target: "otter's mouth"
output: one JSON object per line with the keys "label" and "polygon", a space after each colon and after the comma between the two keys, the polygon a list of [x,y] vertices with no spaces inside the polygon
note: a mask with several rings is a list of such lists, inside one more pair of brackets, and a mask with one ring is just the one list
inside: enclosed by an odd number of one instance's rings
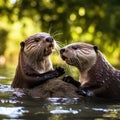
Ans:
{"label": "otter's mouth", "polygon": [[61,55],[61,57],[66,63],[70,65],[75,66],[72,60],[70,59],[72,58],[69,58],[63,55]]}
{"label": "otter's mouth", "polygon": [[44,49],[44,55],[46,56],[51,54],[54,49],[54,44],[50,44],[49,46]]}
{"label": "otter's mouth", "polygon": [[71,62],[70,58],[67,57],[63,55],[61,55],[61,57],[66,63],[71,64]]}
{"label": "otter's mouth", "polygon": [[65,62],[68,58],[66,56],[62,55],[61,54],[61,57]]}

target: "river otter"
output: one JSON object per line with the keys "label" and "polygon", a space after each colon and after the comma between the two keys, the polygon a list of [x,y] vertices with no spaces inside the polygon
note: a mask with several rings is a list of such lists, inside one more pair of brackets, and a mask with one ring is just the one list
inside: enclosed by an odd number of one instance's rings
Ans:
{"label": "river otter", "polygon": [[73,43],[75,44],[71,44],[64,47],[60,50],[61,58],[68,64],[77,67],[79,71],[81,74],[79,80],[79,82],[74,80],[72,77],[68,76],[64,77],[63,80],[70,83],[74,84],[75,86],[79,88],[78,93],[85,96],[95,96],[105,98],[111,98],[120,99],[120,71],[116,69],[107,61],[103,55],[98,49],[98,47],[90,44],[82,43]]}
{"label": "river otter", "polygon": [[55,41],[51,35],[50,37],[50,34],[42,32],[40,32],[35,34],[31,36],[30,36],[24,41],[20,43],[21,47],[19,55],[18,65],[16,71],[14,79],[12,83],[12,87],[15,88],[32,88],[41,84],[50,79],[58,77],[64,74],[64,69],[60,67],[58,67],[54,70],[53,71],[53,66],[50,59],[50,56],[49,56],[52,52],[55,46]]}
{"label": "river otter", "polygon": [[25,41],[21,42],[21,47],[19,55],[18,64],[16,71],[16,72],[12,86],[14,88],[28,88],[26,89],[22,89],[25,93],[33,97],[47,98],[50,97],[70,97],[74,98],[75,97],[79,97],[79,95],[75,92],[77,89],[74,85],[67,83],[57,78],[63,74],[64,74],[64,69],[60,67],[57,67],[54,71],[53,66],[50,57],[50,55],[55,47],[56,44],[54,39],[47,33],[40,32],[40,33],[35,34],[27,38]]}

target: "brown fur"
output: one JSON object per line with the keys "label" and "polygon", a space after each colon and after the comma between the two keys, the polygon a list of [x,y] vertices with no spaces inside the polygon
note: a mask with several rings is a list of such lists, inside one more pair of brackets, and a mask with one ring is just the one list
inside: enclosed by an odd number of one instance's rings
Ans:
{"label": "brown fur", "polygon": [[64,80],[69,82],[72,83],[76,83],[73,85],[80,86],[79,93],[79,94],[87,96],[96,96],[105,98],[109,98],[120,99],[120,94],[119,96],[120,90],[120,71],[116,69],[109,63],[98,49],[96,46],[84,43],[74,43],[76,44],[71,44],[67,46],[66,46],[60,50],[61,56],[63,59],[64,60],[69,64],[77,67],[81,74],[80,77],[79,81],[80,83],[73,82],[73,81],[74,80],[69,77],[65,78]]}
{"label": "brown fur", "polygon": [[67,97],[72,98],[77,98],[81,96],[76,93],[77,87],[76,87],[73,85],[65,82],[59,79],[54,79],[51,81],[47,81],[47,82],[40,85],[34,88],[27,91],[27,95],[28,94],[33,97],[47,98],[50,97],[58,97],[69,98]]}
{"label": "brown fur", "polygon": [[32,35],[25,40],[26,41],[21,42],[21,47],[19,55],[18,64],[15,75],[14,79],[12,83],[12,87],[17,88],[32,88],[41,84],[47,81],[47,80],[61,76],[63,73],[64,75],[64,71],[63,69],[59,67],[54,70],[53,69],[52,63],[50,59],[50,54],[51,54],[53,49],[55,45],[55,42],[53,38],[47,33],[41,33],[43,32]]}
{"label": "brown fur", "polygon": [[79,95],[75,92],[77,89],[76,87],[57,78],[63,74],[64,74],[64,69],[60,67],[58,67],[54,70],[49,56],[52,52],[53,47],[56,46],[53,44],[56,44],[52,41],[52,37],[49,34],[45,33],[37,33],[27,38],[25,41],[21,42],[21,47],[19,55],[18,64],[13,82],[12,83],[12,87],[17,88],[26,88],[22,90],[28,91],[26,92],[33,97],[47,98],[48,97],[78,97]]}

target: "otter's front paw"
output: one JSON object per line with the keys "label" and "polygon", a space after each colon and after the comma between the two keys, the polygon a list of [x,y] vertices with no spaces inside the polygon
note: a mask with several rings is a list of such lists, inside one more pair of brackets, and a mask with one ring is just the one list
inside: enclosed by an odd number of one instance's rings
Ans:
{"label": "otter's front paw", "polygon": [[94,95],[93,91],[81,88],[76,91],[79,95],[86,96],[94,96]]}
{"label": "otter's front paw", "polygon": [[62,80],[68,83],[72,83],[74,80],[71,76],[67,75],[62,79]]}
{"label": "otter's front paw", "polygon": [[55,72],[56,70],[56,77],[58,77],[64,74],[65,73],[64,68],[60,67],[56,67]]}
{"label": "otter's front paw", "polygon": [[87,91],[83,89],[79,89],[76,91],[78,95],[87,96]]}

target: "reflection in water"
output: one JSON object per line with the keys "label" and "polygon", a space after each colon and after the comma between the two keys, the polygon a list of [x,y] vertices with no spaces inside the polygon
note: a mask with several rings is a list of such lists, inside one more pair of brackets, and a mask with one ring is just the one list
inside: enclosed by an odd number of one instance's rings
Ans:
{"label": "reflection in water", "polygon": [[69,99],[67,98],[61,98],[63,99],[59,98],[49,98],[49,99],[52,103],[54,105],[49,106],[49,108],[48,108],[50,112],[50,113],[55,114],[69,114],[67,113],[77,114],[81,111],[79,110],[74,110],[71,108],[67,109],[63,106],[60,105],[63,104],[61,105],[72,104],[76,104],[78,99],[78,98]]}
{"label": "reflection in water", "polygon": [[61,107],[56,107],[56,110],[51,110],[50,113],[55,114],[68,114],[66,113],[78,114],[79,112],[80,111],[74,110],[73,111],[71,107],[69,110],[65,110]]}
{"label": "reflection in water", "polygon": [[33,98],[34,97],[28,95],[22,90],[16,89],[12,89],[10,86],[10,84],[12,80],[14,71],[12,72],[8,72],[13,70],[6,70],[2,71],[0,69],[0,118],[1,120],[6,119],[10,119],[29,120],[71,120],[69,119],[76,120],[84,120],[88,119],[93,120],[101,120],[112,119],[120,119],[120,101],[113,101],[95,98],[75,98],[71,99],[67,98],[47,98],[49,99]]}
{"label": "reflection in water", "polygon": [[23,107],[14,107],[16,108],[12,107],[0,107],[0,115],[4,115],[3,116],[5,115],[13,118],[16,117],[20,116],[24,113],[28,112],[26,109],[25,111]]}

